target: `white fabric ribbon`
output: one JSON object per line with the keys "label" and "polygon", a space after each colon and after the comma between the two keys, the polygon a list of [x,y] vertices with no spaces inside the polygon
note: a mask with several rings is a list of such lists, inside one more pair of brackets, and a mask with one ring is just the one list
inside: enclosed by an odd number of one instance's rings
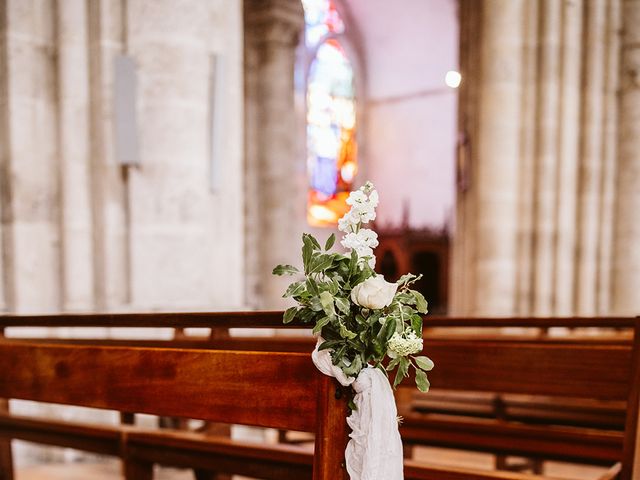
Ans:
{"label": "white fabric ribbon", "polygon": [[377,368],[369,367],[363,369],[355,380],[345,375],[342,370],[333,364],[328,350],[319,351],[318,347],[324,340],[318,337],[318,342],[312,354],[312,361],[323,374],[334,377],[344,386],[352,385],[356,393],[353,400],[357,408],[346,420],[352,431],[345,453],[346,466],[351,480],[403,480],[403,455],[401,438],[398,429],[397,410],[392,390],[386,375]]}

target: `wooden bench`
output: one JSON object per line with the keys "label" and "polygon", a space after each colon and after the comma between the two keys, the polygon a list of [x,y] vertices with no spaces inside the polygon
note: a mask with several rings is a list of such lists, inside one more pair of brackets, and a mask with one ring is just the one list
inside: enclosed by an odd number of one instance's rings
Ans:
{"label": "wooden bench", "polygon": [[621,479],[631,479],[638,414],[638,386],[640,382],[638,360],[640,330],[636,319],[430,319],[425,322],[432,326],[451,328],[474,327],[479,330],[504,327],[604,327],[635,328],[635,338],[599,341],[595,338],[568,341],[530,338],[498,339],[489,336],[472,339],[464,336],[435,337],[427,338],[425,352],[435,361],[436,367],[430,375],[431,384],[443,389],[478,392],[486,398],[507,398],[516,394],[516,399],[548,397],[547,404],[558,398],[565,404],[586,405],[619,409],[621,403],[627,408],[624,426],[621,430],[600,429],[592,423],[582,427],[579,416],[568,416],[575,425],[562,425],[562,415],[550,416],[542,423],[538,417],[535,422],[523,423],[523,415],[514,422],[505,417],[476,418],[460,413],[456,416],[445,413],[421,413],[415,408],[402,411],[405,418],[401,430],[404,441],[410,444],[422,444],[489,452],[500,455],[527,456],[581,463],[610,464],[621,462]]}
{"label": "wooden bench", "polygon": [[[315,434],[315,448],[312,457],[290,445],[269,449],[218,441],[194,445],[186,434],[173,435],[155,431],[146,432],[127,427],[86,425],[2,415],[0,422],[2,436],[123,457],[125,478],[133,480],[152,479],[152,465],[157,461],[181,466],[181,446],[188,445],[190,451],[200,451],[203,468],[230,470],[234,473],[250,476],[257,473],[264,479],[294,479],[307,478],[330,480],[346,478],[343,460],[346,441],[346,398],[335,393],[341,391],[334,380],[320,374],[313,365],[308,353],[266,352],[126,346],[82,345],[62,341],[32,340],[15,341],[6,339],[0,341],[0,397],[152,414],[311,432]],[[185,315],[117,316],[62,316],[41,318],[43,325],[74,323],[74,318],[86,324],[114,322],[113,326],[166,326],[163,321],[177,322],[182,328]],[[267,326],[268,320],[238,315],[207,315],[207,322],[254,328]],[[4,316],[4,326],[17,323]],[[11,478],[11,471],[4,470],[5,478]],[[39,324],[35,316],[31,324]]]}
{"label": "wooden bench", "polygon": [[[299,476],[286,477],[281,473],[272,473],[276,476],[266,476],[254,475],[257,473],[265,474],[268,469],[269,462],[265,462],[267,465],[259,465],[258,458],[252,458],[249,452],[262,450],[262,454],[257,455],[267,458],[275,451],[281,452],[280,459],[285,463],[281,463],[279,469],[290,470],[295,462],[289,462],[289,467],[282,466],[287,464],[286,459],[291,455],[297,455],[299,470],[300,472],[311,465],[311,457],[309,451],[297,450],[283,453],[279,448],[293,448],[284,446],[275,448],[253,446],[242,451],[236,451],[237,457],[229,456],[229,450],[230,446],[226,446],[222,443],[216,440],[203,440],[201,436],[194,435],[190,437],[181,434],[169,435],[169,436],[153,432],[139,433],[132,432],[127,434],[128,440],[128,452],[134,451],[139,452],[135,455],[145,457],[147,461],[172,464],[184,466],[199,466],[204,469],[215,469],[219,464],[220,459],[217,459],[213,454],[216,450],[222,448],[223,458],[227,458],[227,463],[231,462],[234,457],[237,465],[225,465],[226,471],[235,471],[231,468],[244,465],[246,470],[248,464],[256,465],[253,475],[262,478],[309,478],[311,477]],[[533,434],[537,432],[524,429],[511,431],[511,438],[506,435],[504,425],[498,425],[496,430],[496,425],[479,424],[469,423],[467,419],[451,419],[453,418],[435,419],[431,418],[423,431],[431,432],[432,438],[425,443],[448,446],[455,446],[459,447],[466,442],[469,447],[469,438],[474,438],[478,442],[474,445],[471,445],[472,449],[490,451],[499,450],[505,446],[497,448],[492,442],[491,438],[496,436],[496,431],[499,433],[498,438],[502,438],[503,444],[509,442],[513,443],[514,438],[518,439],[523,433],[528,434]],[[483,477],[478,477],[479,473],[466,471],[462,469],[453,469],[451,473],[447,473],[447,475],[455,475],[445,477],[441,468],[420,466],[408,461],[407,466],[407,478],[439,478],[437,479],[449,478],[531,478],[528,476],[521,477],[514,473],[506,472],[511,477],[503,477],[501,472],[495,473],[496,476],[486,476],[494,473],[482,473]],[[435,351],[451,351],[456,349],[454,347],[465,346],[470,340],[460,337],[448,340],[449,342],[453,341],[458,343],[452,343],[442,344],[443,340],[436,342],[429,340],[426,343],[426,353],[436,359]],[[253,349],[268,349],[268,346],[274,347],[280,340],[252,338],[254,339],[231,339],[230,342],[235,344],[235,347],[241,349],[243,345]],[[546,437],[542,439],[547,443],[551,441],[555,442],[556,447],[560,448],[564,443],[573,441],[580,438],[580,435],[567,436],[565,431],[556,431],[553,429],[546,429]],[[281,338],[283,344],[276,347],[282,349],[287,348],[294,351],[302,350],[307,351],[311,342],[309,339],[297,339]],[[608,342],[600,353],[600,355],[614,347],[616,352],[615,358],[619,359],[631,353],[631,347],[628,342]],[[480,346],[476,345],[476,350],[481,351],[488,349],[486,348],[502,350],[507,347],[513,351],[513,347],[518,345],[522,346],[522,342],[496,342],[484,343],[480,342]],[[438,322],[449,327],[455,328],[456,326],[469,326],[469,320],[441,319],[434,319],[430,318],[428,321],[430,325]],[[612,462],[622,458],[621,450],[618,445],[611,448],[608,457],[598,459],[595,463],[604,462]],[[71,319],[67,319],[65,324],[71,324],[75,326],[87,326],[89,321],[95,323],[98,318],[86,319],[82,319],[75,317]],[[577,456],[571,457],[568,455],[563,456],[562,459],[583,459],[586,455],[589,459],[590,451],[581,451],[582,445],[579,445],[578,450],[574,446],[574,451],[582,452]],[[530,350],[543,347],[548,348],[557,355],[560,350],[557,345],[548,346],[532,344],[527,347]],[[272,318],[273,322],[269,325],[264,324],[264,326],[279,326],[280,314],[264,314],[264,318]],[[504,320],[497,321],[488,319],[482,319],[482,324],[492,326],[497,322],[503,326],[507,325]],[[441,372],[452,366],[448,363],[442,364],[443,359],[437,359],[438,369]],[[533,453],[539,453],[535,449],[536,445],[540,445],[540,437],[531,442],[525,442],[529,447],[533,446]],[[225,342],[217,339],[214,343],[218,348],[221,347],[225,348],[229,347],[229,342]],[[531,325],[531,321],[518,321],[511,320],[511,322],[521,326]],[[197,322],[193,323],[193,317],[187,320],[188,326],[206,326]],[[154,323],[158,326],[171,326],[171,322],[162,321],[159,320]],[[405,440],[412,442],[416,439],[405,432]],[[633,325],[633,321],[628,320],[624,320],[623,323],[626,327]],[[116,323],[122,326],[126,318],[120,317]],[[518,452],[523,454],[522,450],[515,450],[510,447],[508,453]],[[440,428],[438,435],[434,435],[434,425]],[[596,320],[590,319],[586,321],[590,324],[599,323]],[[460,440],[461,431],[466,435],[466,440]],[[606,435],[598,440],[604,442],[612,439],[607,439]],[[540,322],[535,320],[532,326],[538,326]],[[432,345],[438,345],[440,342],[440,346],[432,350]],[[615,361],[611,365],[613,369],[617,368]],[[452,425],[458,425],[457,434]],[[622,435],[613,442],[613,444],[622,439]],[[86,444],[85,439],[77,444],[79,445]],[[57,425],[58,429],[64,429],[64,425]],[[537,394],[545,391],[544,389],[535,391]],[[121,345],[123,341],[111,341]],[[633,380],[637,383],[637,371]],[[559,364],[558,368],[563,371],[563,365]],[[500,367],[492,366],[494,372]],[[531,450],[526,450],[524,453],[531,454]],[[457,371],[455,370],[449,372],[449,376]],[[5,424],[0,424],[0,428],[4,428]],[[582,349],[585,345],[577,345]],[[211,323],[211,317],[206,321]],[[630,370],[630,364],[625,367]],[[41,425],[38,427],[46,427],[46,425]],[[151,347],[150,346],[147,340],[147,347]],[[212,348],[211,343],[207,348]],[[224,327],[224,321],[220,324]],[[486,364],[481,368],[487,368]],[[577,365],[573,365],[574,371]],[[540,369],[534,368],[534,372]],[[243,473],[236,470],[235,473]],[[433,379],[432,383],[437,384]],[[520,449],[525,448],[520,445]],[[469,475],[465,477],[459,475]],[[456,367],[460,368],[459,363]],[[616,467],[611,470],[614,472]],[[626,352],[621,355],[620,352]],[[442,373],[440,374],[446,376],[446,374]],[[460,382],[465,380],[456,380]],[[140,452],[146,452],[144,455]],[[476,370],[481,367],[477,366]],[[184,340],[189,342],[192,340]],[[479,342],[471,342],[476,344]],[[622,444],[621,440],[618,444]],[[479,444],[480,448],[476,448]],[[507,389],[507,392],[512,391]],[[92,342],[88,340],[86,342]]]}

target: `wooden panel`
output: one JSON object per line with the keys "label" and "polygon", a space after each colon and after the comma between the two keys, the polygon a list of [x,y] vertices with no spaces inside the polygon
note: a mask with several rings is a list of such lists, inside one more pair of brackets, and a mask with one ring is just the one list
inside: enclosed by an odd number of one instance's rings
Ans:
{"label": "wooden panel", "polygon": [[616,400],[626,400],[628,396],[632,350],[630,346],[600,346],[505,343],[458,341],[426,340],[424,352],[435,361],[436,368],[428,374],[432,386],[443,389],[489,391],[508,393],[594,398]]}
{"label": "wooden panel", "polygon": [[628,401],[627,420],[625,428],[625,437],[624,456],[620,478],[622,480],[636,480],[640,475],[640,441],[637,436],[640,436],[640,428],[638,424],[640,421],[640,316],[637,320],[635,331],[635,339],[632,364],[633,369],[631,375],[631,388],[629,394]]}
{"label": "wooden panel", "polygon": [[12,326],[38,326],[55,327],[59,326],[72,327],[125,327],[142,328],[146,327],[163,328],[228,328],[232,327],[243,328],[309,328],[309,326],[293,325],[284,326],[282,321],[283,311],[247,312],[240,311],[238,312],[225,312],[141,313],[85,314],[8,315],[0,315],[0,328]]}
{"label": "wooden panel", "polygon": [[546,480],[551,478],[535,475],[530,475],[512,472],[490,471],[444,466],[440,466],[428,465],[412,461],[405,460],[404,475],[405,480]]}
{"label": "wooden panel", "polygon": [[315,441],[315,453],[313,475],[313,480],[349,480],[345,465],[345,449],[347,444],[349,431],[346,419],[348,412],[347,401],[348,389],[342,388],[335,379],[323,375],[319,396],[318,417],[324,420],[319,426]]}
{"label": "wooden panel", "polygon": [[525,425],[514,422],[506,422],[490,419],[476,419],[443,415],[406,415],[400,429],[403,441],[410,443],[510,455],[541,458],[601,465],[609,465],[622,459],[623,439],[623,432],[617,432],[571,427]]}
{"label": "wooden panel", "polygon": [[135,433],[129,435],[127,445],[128,457],[170,466],[201,469],[249,476],[267,480],[300,480],[312,478],[313,450],[300,447],[285,445],[272,445],[238,442],[223,438],[213,438],[196,434],[161,432],[149,432]]}
{"label": "wooden panel", "polygon": [[22,344],[0,341],[0,397],[24,399],[170,416],[180,416],[229,423],[238,423],[312,432],[316,426],[318,381],[321,375],[313,365],[309,355],[294,353],[271,353],[77,346]]}
{"label": "wooden panel", "polygon": [[[246,328],[310,328],[309,325],[304,325],[294,322],[286,326],[282,324],[283,311],[259,311],[257,312],[206,312],[140,313],[86,314],[13,315],[0,315],[0,328],[12,326],[45,326],[49,327],[62,326],[85,327],[101,326],[112,327],[157,327],[180,328],[198,327],[205,328],[227,328],[231,327]],[[426,316],[424,321],[425,327],[449,327],[453,328],[470,327],[492,328],[507,327],[528,327],[547,328],[556,326],[561,327],[590,327],[633,328],[636,320],[630,317],[613,317],[607,318],[597,317],[537,318],[473,318]]]}
{"label": "wooden panel", "polygon": [[[222,339],[209,339],[205,337],[190,337],[186,336],[178,339],[160,340],[97,339],[67,339],[55,338],[37,339],[37,341],[53,344],[89,345],[158,348],[198,349],[279,352],[294,352],[311,354],[316,344],[316,338],[310,337],[267,336],[255,337],[233,337]],[[25,343],[33,343],[35,339],[17,338],[9,338],[6,342]]]}
{"label": "wooden panel", "polygon": [[76,449],[101,454],[118,456],[121,450],[120,443],[122,429],[118,427],[77,423],[64,422],[3,414],[0,414],[0,438],[7,439],[15,439],[42,444]]}
{"label": "wooden panel", "polygon": [[[13,469],[13,462],[11,446],[11,438],[0,438],[0,480],[14,480]],[[7,399],[0,399],[0,414],[8,414],[9,406]],[[0,331],[0,333],[0,339],[2,336]]]}

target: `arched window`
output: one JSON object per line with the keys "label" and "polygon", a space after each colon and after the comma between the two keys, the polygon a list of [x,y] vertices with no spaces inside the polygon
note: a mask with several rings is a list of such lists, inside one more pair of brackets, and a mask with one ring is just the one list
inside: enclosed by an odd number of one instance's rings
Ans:
{"label": "arched window", "polygon": [[309,224],[316,226],[334,226],[348,209],[345,201],[352,189],[354,179],[358,168],[356,130],[357,126],[354,70],[346,52],[343,37],[345,25],[332,0],[302,0],[305,13],[305,46],[308,68],[306,79],[306,117],[308,192],[307,217]]}

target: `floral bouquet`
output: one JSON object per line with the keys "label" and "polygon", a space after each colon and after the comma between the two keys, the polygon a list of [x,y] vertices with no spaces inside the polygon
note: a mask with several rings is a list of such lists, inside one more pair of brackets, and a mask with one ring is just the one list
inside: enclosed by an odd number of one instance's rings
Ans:
{"label": "floral bouquet", "polygon": [[[285,310],[284,323],[296,320],[313,325],[313,333],[319,335],[322,340],[316,349],[329,352],[333,365],[339,368],[346,377],[355,379],[367,365],[382,370],[387,376],[395,370],[394,389],[414,368],[416,385],[421,392],[430,389],[427,374],[435,365],[427,356],[414,356],[422,351],[422,314],[427,313],[427,303],[423,295],[410,287],[422,277],[407,273],[395,283],[388,283],[383,276],[374,272],[375,260],[373,250],[378,244],[376,232],[364,226],[376,218],[375,209],[379,202],[378,193],[369,181],[364,186],[350,194],[347,203],[351,208],[338,223],[339,230],[344,233],[341,244],[348,250],[347,254],[332,252],[336,235],[330,236],[323,248],[311,234],[303,234],[302,260],[304,277],[290,284],[284,296],[293,298],[298,305]],[[299,270],[291,265],[279,265],[272,272],[277,275],[300,275]]]}

